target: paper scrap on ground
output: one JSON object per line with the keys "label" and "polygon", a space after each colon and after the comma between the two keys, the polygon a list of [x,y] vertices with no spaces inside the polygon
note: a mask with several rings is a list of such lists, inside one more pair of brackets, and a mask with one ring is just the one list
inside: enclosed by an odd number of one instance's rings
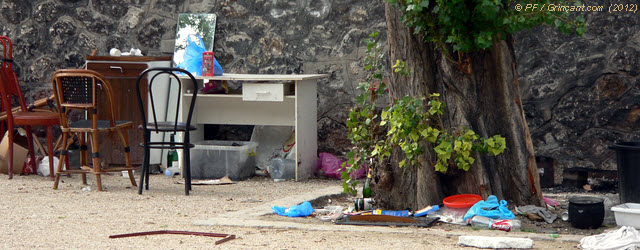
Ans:
{"label": "paper scrap on ground", "polygon": [[635,228],[626,226],[622,226],[620,229],[597,235],[589,236],[585,237],[581,239],[579,247],[583,249],[600,249],[604,250],[611,249],[636,249],[640,248],[640,234]]}
{"label": "paper scrap on ground", "polygon": [[316,213],[316,218],[322,221],[333,221],[339,219],[343,217],[343,213],[344,207],[342,206],[328,206],[322,209],[315,209]]}
{"label": "paper scrap on ground", "polygon": [[460,236],[458,243],[460,245],[481,248],[502,249],[506,248],[519,249],[529,249],[533,247],[533,240],[525,238],[499,237],[475,236]]}
{"label": "paper scrap on ground", "polygon": [[[220,185],[235,184],[235,182],[234,182],[227,177],[226,176],[224,177],[219,179],[205,180],[201,180],[193,181],[193,179],[191,185]],[[178,181],[178,184],[184,184],[184,181],[180,180],[182,181]]]}

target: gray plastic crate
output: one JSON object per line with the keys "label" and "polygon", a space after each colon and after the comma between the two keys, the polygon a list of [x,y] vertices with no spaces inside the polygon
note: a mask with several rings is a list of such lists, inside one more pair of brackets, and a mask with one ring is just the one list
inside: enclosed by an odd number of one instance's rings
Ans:
{"label": "gray plastic crate", "polygon": [[192,179],[217,179],[226,176],[235,181],[247,179],[255,174],[256,158],[256,149],[258,144],[256,142],[238,141],[203,141],[194,143],[195,147],[190,150],[191,175]]}

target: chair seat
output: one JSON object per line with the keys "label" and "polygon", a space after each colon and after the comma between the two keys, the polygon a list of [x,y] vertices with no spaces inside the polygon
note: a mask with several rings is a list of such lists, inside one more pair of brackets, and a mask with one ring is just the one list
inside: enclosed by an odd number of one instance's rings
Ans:
{"label": "chair seat", "polygon": [[22,111],[13,113],[13,117],[15,125],[26,125],[39,126],[43,126],[60,125],[59,115],[57,113],[49,112],[23,112]]}
{"label": "chair seat", "polygon": [[[71,122],[69,125],[70,129],[90,129],[91,127],[91,120],[79,120],[77,121]],[[113,129],[110,126],[110,121],[108,120],[100,120],[96,121],[97,125],[97,129],[101,130],[102,129]],[[129,121],[115,121],[115,127],[112,127],[115,128],[122,128],[133,125],[133,122]]]}
{"label": "chair seat", "polygon": [[[155,124],[156,123],[147,123],[147,125],[146,129],[150,130],[151,131],[160,131],[164,132],[175,131],[186,131],[186,124],[184,123],[178,123],[176,129],[176,125],[175,122],[158,122],[157,125],[157,130]],[[193,131],[197,129],[195,125],[190,125],[189,127],[189,131]],[[141,124],[138,128],[143,129],[142,125]]]}

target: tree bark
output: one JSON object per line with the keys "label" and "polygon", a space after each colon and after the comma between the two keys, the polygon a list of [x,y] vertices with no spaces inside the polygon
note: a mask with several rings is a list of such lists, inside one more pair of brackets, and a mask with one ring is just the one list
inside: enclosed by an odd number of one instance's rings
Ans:
{"label": "tree bark", "polygon": [[397,165],[402,156],[396,153],[388,164],[381,164],[376,170],[373,188],[376,199],[382,206],[392,209],[419,209],[427,205],[440,204],[445,196],[467,193],[479,194],[485,198],[492,194],[513,204],[524,204],[543,205],[533,147],[522,107],[517,78],[515,55],[511,38],[494,43],[491,49],[469,54],[471,72],[462,72],[456,63],[437,50],[434,44],[424,42],[419,35],[416,35],[399,20],[400,14],[392,5],[386,3],[387,40],[389,45],[390,63],[399,60],[404,61],[411,73],[409,77],[403,77],[393,74],[390,79],[389,90],[389,98],[400,98],[406,95],[421,96],[436,92],[441,94],[441,98],[446,104],[443,119],[445,127],[468,127],[481,136],[488,137],[499,134],[506,138],[507,147],[504,153],[495,157],[485,154],[475,154],[476,161],[467,172],[450,167],[447,173],[437,173],[429,162],[435,162],[431,154],[424,154],[427,163],[420,167],[411,167],[401,170]]}

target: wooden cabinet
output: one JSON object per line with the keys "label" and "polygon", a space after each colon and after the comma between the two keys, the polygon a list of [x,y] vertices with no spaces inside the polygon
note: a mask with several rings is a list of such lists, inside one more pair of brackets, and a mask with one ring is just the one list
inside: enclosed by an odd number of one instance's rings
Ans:
{"label": "wooden cabinet", "polygon": [[[137,127],[142,124],[141,113],[139,109],[138,99],[136,89],[136,84],[137,78],[141,72],[148,68],[155,67],[169,67],[171,63],[171,57],[121,57],[99,56],[86,56],[87,69],[94,70],[102,74],[110,82],[112,89],[112,94],[115,118],[118,120],[128,120],[134,122],[134,128],[129,131],[129,138],[132,160],[132,164],[137,165],[142,164],[143,158],[143,148],[138,145],[143,142],[143,134]],[[125,164],[124,150],[119,143],[111,143],[111,141],[120,139],[115,134],[110,138],[101,139],[100,151],[101,157],[107,164],[121,165]],[[103,95],[98,95],[98,107],[106,107],[106,101]],[[107,119],[106,112],[97,111],[101,119]],[[142,90],[143,96],[147,96],[146,84],[144,84]]]}

